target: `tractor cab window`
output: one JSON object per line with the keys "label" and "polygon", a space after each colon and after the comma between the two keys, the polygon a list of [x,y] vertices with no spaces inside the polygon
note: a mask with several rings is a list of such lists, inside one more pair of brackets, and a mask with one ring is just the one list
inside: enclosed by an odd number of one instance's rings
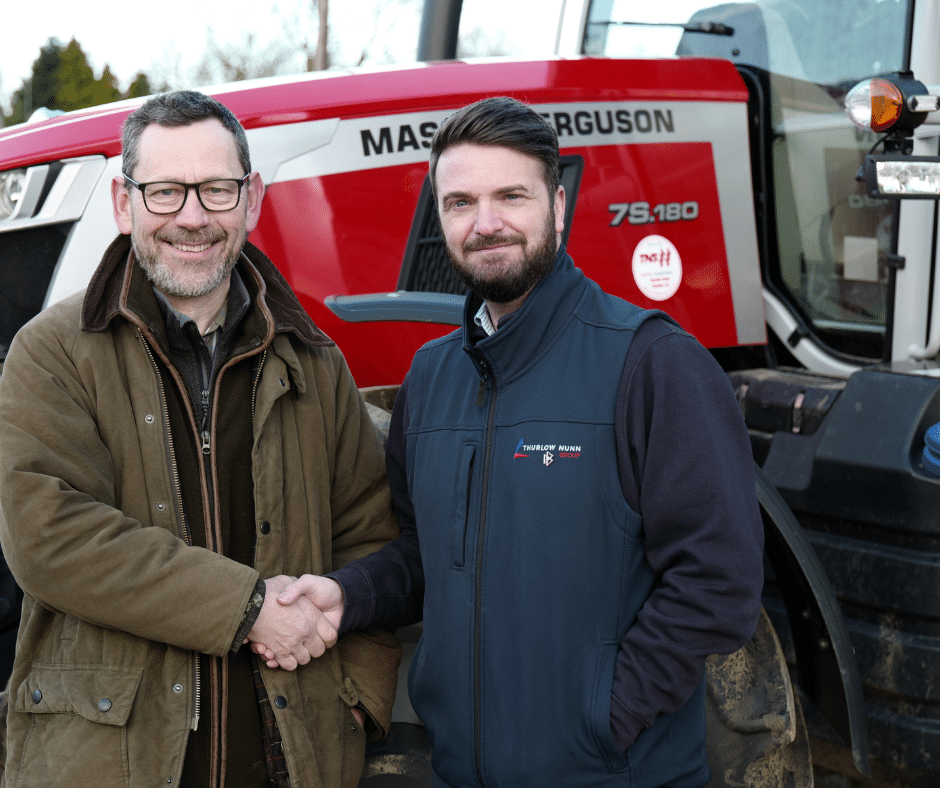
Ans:
{"label": "tractor cab window", "polygon": [[887,257],[890,253],[893,205],[867,197],[855,175],[877,137],[856,129],[842,112],[844,94],[862,78],[905,68],[905,38],[912,0],[766,0],[744,3],[712,3],[678,0],[646,5],[624,0],[593,0],[585,32],[584,53],[622,57],[720,57],[733,61],[746,79],[759,127],[752,130],[752,150],[763,178],[754,188],[769,205],[764,228],[759,223],[765,283],[776,290],[816,337],[835,353],[863,360],[880,360],[885,352],[888,291]]}

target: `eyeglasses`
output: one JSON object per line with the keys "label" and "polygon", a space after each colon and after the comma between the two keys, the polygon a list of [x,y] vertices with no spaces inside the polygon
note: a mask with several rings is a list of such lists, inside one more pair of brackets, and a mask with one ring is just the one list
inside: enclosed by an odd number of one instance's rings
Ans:
{"label": "eyeglasses", "polygon": [[183,209],[190,189],[194,190],[200,203],[205,210],[211,212],[225,212],[236,208],[240,200],[241,188],[249,179],[250,173],[239,179],[216,179],[194,184],[178,182],[160,182],[138,183],[124,173],[125,184],[140,190],[145,206],[150,213],[161,215],[173,214]]}

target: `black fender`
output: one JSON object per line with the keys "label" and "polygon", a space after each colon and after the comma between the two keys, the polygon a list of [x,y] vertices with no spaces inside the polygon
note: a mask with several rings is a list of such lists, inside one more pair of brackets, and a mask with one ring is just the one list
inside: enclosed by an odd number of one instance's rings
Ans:
{"label": "black fender", "polygon": [[805,695],[817,705],[850,748],[855,766],[863,775],[870,776],[868,734],[862,687],[856,656],[834,591],[821,562],[794,515],[762,469],[755,464],[755,483],[765,532],[765,553],[776,577],[787,614],[796,659],[797,679]]}

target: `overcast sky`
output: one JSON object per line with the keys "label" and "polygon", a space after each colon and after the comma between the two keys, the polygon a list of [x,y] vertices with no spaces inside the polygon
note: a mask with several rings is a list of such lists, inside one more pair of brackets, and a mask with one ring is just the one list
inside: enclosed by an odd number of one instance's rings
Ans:
{"label": "overcast sky", "polygon": [[[106,62],[124,89],[139,70],[159,78],[185,77],[205,52],[208,32],[221,44],[244,42],[247,30],[255,31],[255,45],[259,50],[273,42],[308,32],[315,38],[314,14],[306,10],[309,0],[273,0],[263,12],[256,0],[162,0],[142,6],[114,0],[4,0],[1,15],[5,34],[0,49],[0,102],[9,110],[9,96],[28,76],[41,48],[54,35],[65,45],[73,36],[78,40],[98,78]],[[415,57],[422,0],[334,0],[330,4],[330,32],[339,65],[353,65],[364,47],[369,50],[371,63],[411,61]],[[461,31],[483,26],[494,42],[510,48],[512,53],[526,56],[549,55],[553,50],[557,14],[563,0],[465,0]]]}

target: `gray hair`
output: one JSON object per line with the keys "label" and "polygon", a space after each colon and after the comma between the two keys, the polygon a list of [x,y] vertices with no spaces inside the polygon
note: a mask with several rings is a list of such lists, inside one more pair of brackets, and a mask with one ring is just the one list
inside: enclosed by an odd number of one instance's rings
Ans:
{"label": "gray hair", "polygon": [[151,98],[125,119],[122,132],[122,172],[130,176],[139,162],[140,152],[139,139],[147,126],[154,123],[167,127],[187,126],[203,120],[216,119],[234,135],[238,159],[246,174],[252,172],[247,139],[244,128],[232,112],[217,100],[198,91],[178,90],[157,95]]}

